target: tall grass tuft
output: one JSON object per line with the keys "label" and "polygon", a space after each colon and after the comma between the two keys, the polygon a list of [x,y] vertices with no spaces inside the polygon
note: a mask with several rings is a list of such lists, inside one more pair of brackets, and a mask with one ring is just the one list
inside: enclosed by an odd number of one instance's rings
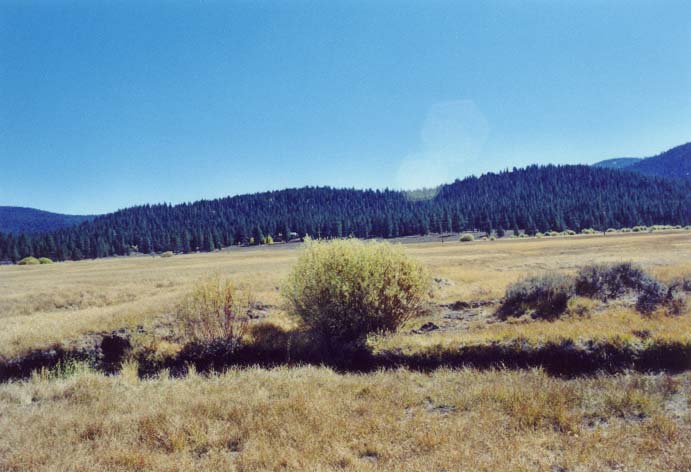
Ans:
{"label": "tall grass tuft", "polygon": [[235,346],[239,344],[247,329],[248,313],[252,305],[250,297],[239,294],[232,282],[216,274],[197,282],[191,291],[179,306],[177,313],[184,335],[188,341],[200,343],[208,343],[219,341]]}

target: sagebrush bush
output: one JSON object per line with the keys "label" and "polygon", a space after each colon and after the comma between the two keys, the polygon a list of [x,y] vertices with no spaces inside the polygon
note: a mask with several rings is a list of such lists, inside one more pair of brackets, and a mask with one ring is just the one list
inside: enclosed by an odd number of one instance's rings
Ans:
{"label": "sagebrush bush", "polygon": [[569,300],[574,295],[574,286],[571,278],[558,274],[545,274],[524,279],[510,285],[507,289],[505,297],[498,313],[503,318],[520,316],[531,313],[534,318],[549,319],[557,318],[566,311]]}
{"label": "sagebrush bush", "polygon": [[407,255],[402,247],[383,242],[364,242],[357,240],[338,240],[329,242],[307,241],[306,246],[285,283],[282,290],[292,313],[300,318],[305,327],[321,339],[343,343],[362,342],[369,333],[394,332],[407,320],[422,313],[429,295],[430,279],[422,266]]}
{"label": "sagebrush bush", "polygon": [[664,303],[666,307],[668,314],[673,315],[678,315],[682,314],[687,307],[687,297],[685,293],[679,290],[671,289],[668,293],[668,295]]}
{"label": "sagebrush bush", "polygon": [[677,285],[680,289],[681,290],[687,292],[691,292],[691,274],[688,274],[674,280],[673,283]]}
{"label": "sagebrush bush", "polygon": [[39,257],[39,263],[42,264],[51,264],[54,262],[49,258],[45,257],[41,257],[40,259]]}
{"label": "sagebrush bush", "polygon": [[654,278],[644,271],[641,267],[630,262],[588,265],[580,269],[575,280],[575,290],[577,295],[606,300],[616,298],[624,294],[628,291],[639,292],[645,287],[654,282]]}
{"label": "sagebrush bush", "polygon": [[22,259],[16,264],[21,265],[36,265],[40,264],[40,260],[34,257],[30,256]]}
{"label": "sagebrush bush", "polygon": [[212,275],[197,282],[189,294],[184,298],[177,311],[177,315],[184,335],[187,341],[199,343],[207,343],[221,341],[232,346],[238,345],[246,331],[249,312],[252,306],[251,297],[241,295],[235,288],[232,282],[217,275]]}
{"label": "sagebrush bush", "polygon": [[466,233],[461,236],[460,239],[461,242],[471,242],[475,240],[474,236],[472,234]]}
{"label": "sagebrush bush", "polygon": [[636,308],[640,313],[649,314],[654,311],[667,300],[668,288],[662,284],[656,281],[652,281],[641,288],[636,303]]}
{"label": "sagebrush bush", "polygon": [[173,257],[174,253],[171,251],[166,251],[162,253],[161,252],[160,256],[166,258]]}

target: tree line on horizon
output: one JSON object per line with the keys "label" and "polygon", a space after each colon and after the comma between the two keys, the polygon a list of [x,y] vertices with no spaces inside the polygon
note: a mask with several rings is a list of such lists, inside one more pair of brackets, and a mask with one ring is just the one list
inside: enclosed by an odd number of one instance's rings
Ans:
{"label": "tree line on horizon", "polygon": [[389,190],[364,190],[309,187],[243,195],[176,205],[162,204],[137,206],[100,216],[76,226],[39,234],[0,234],[0,260],[15,262],[27,256],[46,257],[56,260],[75,260],[139,253],[208,251],[239,244],[260,244],[268,240],[280,241],[295,237],[338,238],[351,236],[361,238],[382,238],[473,230],[505,232],[522,230],[530,234],[549,231],[616,228],[656,224],[691,225],[691,182],[654,178],[615,170],[576,165],[534,165],[526,168],[468,177],[440,187],[434,192],[409,192]]}

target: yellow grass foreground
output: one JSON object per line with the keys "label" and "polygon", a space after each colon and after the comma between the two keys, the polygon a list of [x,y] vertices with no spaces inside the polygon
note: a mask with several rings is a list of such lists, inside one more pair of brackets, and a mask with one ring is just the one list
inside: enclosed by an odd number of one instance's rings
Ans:
{"label": "yellow grass foreground", "polygon": [[250,471],[283,470],[550,471],[691,471],[690,375],[623,375],[566,380],[550,377],[539,371],[510,371],[438,370],[428,375],[401,370],[362,375],[341,375],[325,368],[245,369],[207,378],[193,373],[187,378],[138,380],[129,367],[116,377],[83,371],[66,378],[35,377],[25,382],[0,385],[0,470],[17,471],[130,470],[233,470]]}

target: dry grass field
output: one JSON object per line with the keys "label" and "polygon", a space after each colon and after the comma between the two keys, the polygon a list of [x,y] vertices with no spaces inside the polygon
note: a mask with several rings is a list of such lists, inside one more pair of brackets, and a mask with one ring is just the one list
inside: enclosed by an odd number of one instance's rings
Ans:
{"label": "dry grass field", "polygon": [[[665,373],[631,372],[565,377],[552,376],[540,368],[523,370],[458,368],[440,368],[422,372],[398,369],[359,373],[314,366],[233,369],[218,374],[171,377],[166,369],[149,378],[139,378],[135,363],[127,363],[118,375],[109,376],[79,365],[35,373],[29,379],[6,381],[0,388],[0,470],[402,470],[691,471],[691,377],[685,370]],[[370,339],[373,352],[426,353],[501,342],[519,342],[528,346],[567,340],[582,342],[604,340],[613,344],[671,342],[691,345],[691,313],[688,307],[676,317],[659,313],[643,316],[623,300],[590,306],[588,315],[569,313],[557,321],[497,320],[493,313],[508,284],[526,276],[546,272],[572,273],[589,262],[635,261],[663,281],[691,273],[691,232],[673,231],[664,233],[626,234],[470,242],[429,242],[405,245],[405,250],[427,266],[434,279],[434,308],[426,318],[413,320],[396,334]],[[0,360],[7,361],[37,350],[74,344],[90,333],[142,326],[147,334],[171,315],[180,299],[200,277],[215,272],[228,276],[267,308],[261,321],[289,331],[295,323],[283,313],[279,287],[299,254],[299,245],[265,247],[169,257],[131,257],[48,265],[0,267]],[[460,311],[448,306],[460,300],[472,308]],[[428,332],[419,328],[428,323],[435,327]]]}
{"label": "dry grass field", "polygon": [[[32,350],[70,341],[85,333],[148,323],[170,312],[197,279],[211,273],[219,273],[233,279],[240,288],[251,291],[255,299],[267,305],[281,307],[279,287],[297,256],[300,245],[236,249],[212,253],[181,255],[170,258],[140,257],[116,258],[35,266],[4,266],[0,267],[0,358],[11,358]],[[502,296],[508,284],[528,275],[543,272],[573,272],[579,267],[591,262],[633,261],[639,263],[663,280],[691,273],[691,232],[680,231],[661,234],[629,234],[568,237],[548,239],[522,239],[465,243],[447,241],[406,245],[406,250],[425,264],[436,279],[435,301],[441,304],[464,300],[496,300]],[[632,322],[647,326],[662,326],[666,320],[644,319],[623,308],[612,312],[613,316],[599,319],[597,323],[565,323],[578,329],[603,334],[603,325],[612,323],[612,334],[621,334],[619,328]],[[483,326],[481,336],[493,332],[500,337],[552,331],[563,333],[566,324],[538,323],[525,327],[512,325]],[[669,331],[678,332],[679,319],[670,320]],[[462,336],[478,336],[477,330],[471,330]]]}

